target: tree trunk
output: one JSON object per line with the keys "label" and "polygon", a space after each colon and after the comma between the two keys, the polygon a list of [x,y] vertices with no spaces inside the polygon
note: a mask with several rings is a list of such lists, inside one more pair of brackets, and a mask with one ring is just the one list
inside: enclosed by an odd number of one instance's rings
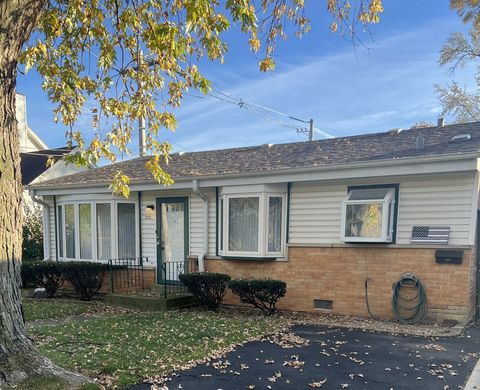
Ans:
{"label": "tree trunk", "polygon": [[57,376],[70,383],[80,383],[86,380],[83,376],[66,371],[54,365],[37,351],[32,341],[27,335],[21,309],[20,278],[22,235],[21,197],[22,193],[17,123],[15,115],[15,91],[18,59],[22,46],[31,33],[46,2],[45,0],[0,0],[0,387],[18,383],[32,376]]}

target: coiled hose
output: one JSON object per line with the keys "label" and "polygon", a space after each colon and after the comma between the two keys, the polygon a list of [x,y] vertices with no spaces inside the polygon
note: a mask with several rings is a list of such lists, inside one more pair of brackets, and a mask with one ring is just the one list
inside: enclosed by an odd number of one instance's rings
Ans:
{"label": "coiled hose", "polygon": [[[401,275],[399,280],[394,284],[393,289],[392,307],[396,319],[400,322],[406,324],[414,324],[423,320],[427,311],[427,300],[425,290],[419,278],[413,273],[405,273]],[[417,290],[417,294],[413,297],[409,297],[401,294],[402,288],[405,287],[414,288]]]}

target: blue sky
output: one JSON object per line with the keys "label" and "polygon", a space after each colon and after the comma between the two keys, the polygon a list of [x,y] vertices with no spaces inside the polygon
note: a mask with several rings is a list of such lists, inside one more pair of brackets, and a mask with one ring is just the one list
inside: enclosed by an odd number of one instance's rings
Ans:
{"label": "blue sky", "polygon": [[[359,46],[353,47],[351,42],[329,31],[329,17],[323,10],[324,0],[312,7],[307,1],[307,13],[313,20],[313,30],[300,40],[292,36],[285,42],[281,42],[276,53],[276,71],[267,75],[258,71],[258,59],[248,50],[246,37],[234,30],[227,35],[230,50],[223,65],[216,63],[203,63],[201,69],[212,82],[215,89],[238,99],[243,99],[306,120],[313,118],[317,129],[315,137],[351,135],[400,128],[406,129],[418,121],[436,122],[441,108],[432,87],[435,83],[444,84],[453,79],[446,68],[441,68],[437,63],[440,49],[450,33],[467,30],[456,13],[449,9],[449,1],[428,0],[385,0],[381,23],[371,28],[372,39],[368,35],[361,36],[369,49]],[[201,94],[192,90],[177,113],[178,128],[175,133],[164,131],[159,138],[169,140],[176,151],[191,151],[260,144],[293,142],[305,140],[305,136],[297,133],[295,129],[284,126],[277,121],[295,126],[303,125],[273,112],[262,111],[278,120],[273,122],[247,110],[211,97],[197,98]],[[52,106],[41,88],[41,78],[32,71],[27,76],[19,75],[17,90],[27,96],[28,123],[51,148],[65,145],[65,128],[53,122]],[[453,76],[462,86],[473,87],[474,67],[467,67]],[[75,128],[91,135],[88,116],[83,116]]]}

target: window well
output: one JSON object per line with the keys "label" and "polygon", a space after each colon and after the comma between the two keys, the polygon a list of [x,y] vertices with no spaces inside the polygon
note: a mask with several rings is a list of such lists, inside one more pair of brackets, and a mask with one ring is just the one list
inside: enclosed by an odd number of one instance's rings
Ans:
{"label": "window well", "polygon": [[331,300],[318,299],[314,299],[314,308],[318,309],[331,310],[332,310],[333,306],[333,301]]}

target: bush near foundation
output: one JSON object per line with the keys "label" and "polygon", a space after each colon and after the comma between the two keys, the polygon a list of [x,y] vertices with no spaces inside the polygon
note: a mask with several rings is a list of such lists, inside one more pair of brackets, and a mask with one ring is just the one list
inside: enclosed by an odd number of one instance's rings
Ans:
{"label": "bush near foundation", "polygon": [[58,289],[63,285],[65,279],[62,272],[62,269],[59,267],[57,262],[47,261],[43,261],[41,262],[37,262],[32,264],[30,271],[33,279],[37,287],[41,287],[45,288],[45,292],[48,297],[53,297]]}
{"label": "bush near foundation", "polygon": [[99,291],[103,285],[105,271],[109,270],[111,267],[107,264],[92,262],[63,262],[59,263],[56,263],[60,265],[63,277],[71,283],[80,297],[80,299],[88,301],[92,299]]}
{"label": "bush near foundation", "polygon": [[21,269],[21,284],[22,288],[35,287],[37,287],[36,280],[36,276],[34,268],[34,266],[39,262],[25,261],[22,260]]}
{"label": "bush near foundation", "polygon": [[233,293],[239,296],[241,300],[241,302],[250,304],[261,310],[267,315],[271,315],[275,313],[276,309],[276,303],[280,298],[285,296],[287,289],[287,284],[281,280],[265,279],[244,279],[240,280],[232,280],[229,286]]}
{"label": "bush near foundation", "polygon": [[199,301],[201,305],[206,307],[210,310],[217,310],[223,299],[231,279],[229,275],[218,273],[196,272],[198,273],[179,274],[179,279]]}

